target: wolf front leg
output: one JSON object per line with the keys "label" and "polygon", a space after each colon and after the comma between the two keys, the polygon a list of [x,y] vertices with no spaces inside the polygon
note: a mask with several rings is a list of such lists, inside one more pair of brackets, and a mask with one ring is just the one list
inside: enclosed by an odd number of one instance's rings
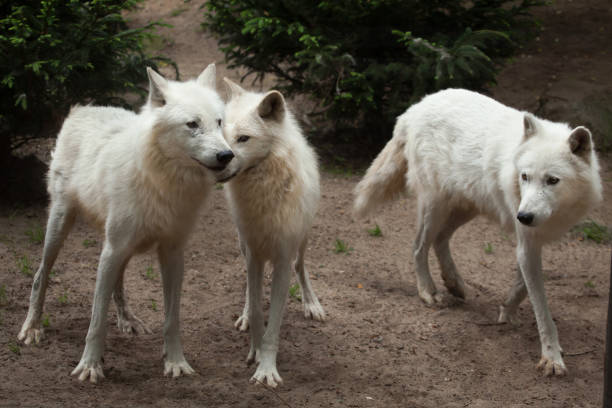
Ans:
{"label": "wolf front leg", "polygon": [[527,295],[527,289],[522,274],[520,264],[517,268],[515,280],[507,299],[504,304],[500,306],[499,311],[498,323],[504,323],[517,324],[516,312],[518,307]]}
{"label": "wolf front leg", "polygon": [[180,299],[184,270],[183,247],[172,244],[160,244],[158,248],[158,253],[161,269],[163,283],[164,301],[165,320],[163,332],[164,332],[164,346],[163,350],[164,360],[164,375],[171,375],[176,378],[182,374],[190,375],[195,372],[185,359],[182,346],[180,339]]}
{"label": "wolf front leg", "polygon": [[[249,328],[249,322],[248,318],[249,314],[249,294],[248,277],[247,282],[245,298],[245,305],[243,309],[242,315],[235,321],[234,325],[237,330],[244,332]],[[247,266],[248,268],[247,251],[246,245],[239,232],[240,251],[242,255],[247,262]]]}
{"label": "wolf front leg", "polygon": [[252,378],[252,381],[264,384],[274,388],[282,382],[276,366],[276,360],[278,349],[280,328],[282,321],[283,314],[288,295],[291,276],[291,262],[289,257],[283,256],[274,262],[271,296],[271,303],[267,327],[261,343],[259,358],[259,364],[255,373]]}
{"label": "wolf front leg", "polygon": [[71,375],[78,375],[78,379],[83,381],[89,378],[90,382],[95,383],[100,379],[104,378],[101,361],[104,348],[107,326],[106,320],[110,298],[117,280],[119,276],[122,266],[131,255],[127,246],[119,246],[111,245],[107,240],[104,245],[98,268],[90,324],[86,339],[86,343],[84,351],[80,361],[76,368],[72,371]]}
{"label": "wolf front leg", "polygon": [[245,253],[247,264],[247,305],[244,307],[248,314],[248,319],[250,334],[251,344],[246,363],[250,364],[254,362],[259,363],[260,350],[265,327],[262,305],[263,281],[264,268],[265,262],[253,256],[247,246]]}
{"label": "wolf front leg", "polygon": [[541,245],[533,242],[533,240],[523,234],[519,233],[518,238],[517,255],[518,261],[529,297],[533,307],[536,319],[541,343],[542,356],[537,368],[543,370],[545,376],[556,375],[566,375],[567,369],[561,355],[561,348],[559,344],[557,330],[548,307],[542,275],[541,258]]}

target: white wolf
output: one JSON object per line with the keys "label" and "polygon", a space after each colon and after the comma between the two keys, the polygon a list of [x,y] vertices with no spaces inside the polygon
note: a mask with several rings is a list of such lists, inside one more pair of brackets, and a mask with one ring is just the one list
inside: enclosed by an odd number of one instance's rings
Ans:
{"label": "white wolf", "polygon": [[404,190],[407,184],[418,196],[418,230],[413,250],[419,296],[429,305],[441,300],[428,269],[428,251],[432,243],[439,261],[443,280],[450,294],[465,298],[464,284],[450,255],[449,240],[455,230],[478,214],[485,214],[497,220],[505,227],[516,231],[519,272],[508,298],[500,309],[499,322],[512,321],[518,306],[528,293],[535,312],[542,348],[542,357],[538,366],[547,375],[564,375],[567,370],[563,361],[556,328],[549,311],[544,290],[541,266],[542,245],[561,236],[603,198],[598,164],[590,132],[584,126],[571,129],[565,124],[551,122],[505,106],[485,96],[465,90],[449,89],[426,97],[398,118],[392,139],[374,161],[361,182],[356,187],[354,209],[356,216],[364,216],[376,206]]}
{"label": "white wolf", "polygon": [[[309,278],[304,266],[304,255],[309,231],[318,206],[320,195],[317,160],[313,150],[307,143],[280,93],[273,90],[265,94],[248,92],[226,78],[227,87],[230,98],[226,108],[225,135],[236,156],[235,160],[239,168],[238,174],[228,183],[227,196],[231,211],[239,232],[240,246],[247,263],[247,301],[242,315],[236,322],[236,327],[245,330],[250,324],[251,348],[247,359],[249,363],[256,361],[258,366],[252,380],[276,387],[282,380],[276,368],[279,332],[291,276],[291,264],[296,258],[295,269],[301,289],[305,316],[318,320],[324,320],[324,312],[311,286]],[[270,312],[267,328],[264,334],[264,320],[262,308],[262,291],[264,268],[267,261],[273,265],[273,275]]]}
{"label": "white wolf", "polygon": [[123,287],[123,272],[132,255],[155,246],[159,257],[163,281],[165,317],[164,332],[164,373],[176,376],[194,373],[184,357],[179,332],[180,293],[183,275],[183,247],[200,208],[215,181],[225,181],[235,173],[231,164],[233,153],[223,137],[224,104],[215,90],[215,67],[212,63],[194,80],[186,82],[168,81],[148,67],[150,90],[148,102],[139,114],[112,107],[77,106],[72,109],[59,134],[48,176],[48,189],[51,200],[42,261],[33,282],[29,311],[18,337],[26,343],[39,342],[42,335],[41,316],[50,270],[77,214],[82,213],[106,232],[98,268],[91,321],[82,358],[72,374],[95,383],[103,377],[102,358],[106,333],[106,317],[111,293],[118,308],[118,326],[125,332],[143,332],[148,330],[127,305]]}

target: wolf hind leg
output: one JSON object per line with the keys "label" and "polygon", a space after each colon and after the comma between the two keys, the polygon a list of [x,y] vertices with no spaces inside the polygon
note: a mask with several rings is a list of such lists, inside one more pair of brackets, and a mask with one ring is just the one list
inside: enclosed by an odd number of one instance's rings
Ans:
{"label": "wolf hind leg", "polygon": [[418,199],[418,219],[417,236],[414,243],[413,249],[418,293],[420,298],[428,305],[436,304],[442,302],[442,295],[438,293],[434,282],[429,271],[428,258],[429,250],[435,238],[439,233],[443,226],[443,221],[447,219],[448,214],[448,210],[443,204],[444,200],[436,197],[428,196],[421,194]]}
{"label": "wolf hind leg", "polygon": [[465,299],[465,284],[461,276],[458,272],[451,255],[449,243],[454,232],[461,226],[468,222],[475,217],[476,213],[470,210],[456,210],[451,212],[433,243],[435,252],[439,262],[442,278],[447,289],[451,294],[458,298]]}
{"label": "wolf hind leg", "polygon": [[27,345],[33,342],[39,343],[43,335],[43,330],[41,326],[41,318],[48,282],[48,278],[55,261],[63,243],[73,225],[77,211],[73,204],[67,200],[59,199],[55,198],[51,203],[45,236],[42,260],[33,280],[32,288],[27,316],[18,335],[18,339]]}
{"label": "wolf hind leg", "polygon": [[304,263],[304,257],[308,241],[308,237],[305,237],[299,247],[297,259],[295,265],[295,271],[301,289],[303,310],[304,310],[304,315],[307,319],[310,318],[314,320],[323,321],[325,320],[325,312],[312,288],[310,281],[308,272],[305,268]]}
{"label": "wolf hind leg", "polygon": [[152,332],[148,326],[139,318],[134,313],[128,303],[126,294],[124,288],[124,277],[125,269],[129,260],[128,258],[122,266],[112,296],[117,309],[117,326],[120,331],[127,334],[149,334]]}

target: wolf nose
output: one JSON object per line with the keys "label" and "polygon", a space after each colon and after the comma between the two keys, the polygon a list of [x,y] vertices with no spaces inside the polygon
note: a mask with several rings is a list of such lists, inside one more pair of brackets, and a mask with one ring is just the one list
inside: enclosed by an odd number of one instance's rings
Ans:
{"label": "wolf nose", "polygon": [[217,161],[223,164],[226,164],[230,162],[234,157],[234,153],[230,150],[226,150],[217,153],[216,156]]}
{"label": "wolf nose", "polygon": [[533,213],[524,212],[520,211],[521,212],[518,212],[517,218],[522,224],[526,225],[530,225],[533,221],[534,217]]}

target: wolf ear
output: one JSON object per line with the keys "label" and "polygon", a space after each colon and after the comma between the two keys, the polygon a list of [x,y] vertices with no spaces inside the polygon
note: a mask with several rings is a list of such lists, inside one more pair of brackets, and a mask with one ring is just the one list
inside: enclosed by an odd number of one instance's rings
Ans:
{"label": "wolf ear", "polygon": [[216,89],[216,67],[213,62],[206,67],[198,77],[196,81],[201,86],[210,88],[214,90]]}
{"label": "wolf ear", "polygon": [[574,129],[571,133],[568,139],[569,146],[572,153],[577,155],[587,160],[591,151],[593,147],[591,133],[587,128],[581,126]]}
{"label": "wolf ear", "polygon": [[532,137],[536,132],[536,123],[537,119],[533,115],[529,113],[525,113],[523,119],[524,129],[524,133],[523,140],[525,141]]}
{"label": "wolf ear", "polygon": [[260,103],[258,107],[258,115],[265,120],[271,120],[280,121],[284,118],[285,110],[285,102],[283,97],[281,93],[277,91],[270,91],[265,95],[263,99]]}
{"label": "wolf ear", "polygon": [[149,80],[149,91],[148,102],[151,106],[156,107],[160,107],[165,105],[166,101],[164,96],[168,86],[168,81],[162,76],[149,67],[147,67],[147,72]]}
{"label": "wolf ear", "polygon": [[245,92],[245,90],[237,84],[226,77],[224,77],[223,80],[226,86],[226,91],[228,99],[229,100],[230,100],[237,97]]}

